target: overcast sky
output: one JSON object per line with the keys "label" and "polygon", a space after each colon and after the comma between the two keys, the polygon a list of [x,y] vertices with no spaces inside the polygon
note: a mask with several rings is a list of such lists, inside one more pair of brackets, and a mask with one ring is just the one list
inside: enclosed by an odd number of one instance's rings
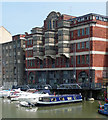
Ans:
{"label": "overcast sky", "polygon": [[56,11],[61,13],[62,14],[68,14],[74,16],[79,16],[84,15],[90,13],[95,13],[103,15],[106,15],[106,3],[105,1],[103,2],[2,2],[2,17],[1,15],[2,25],[0,22],[0,25],[4,26],[12,35],[20,34],[24,34],[26,31],[30,33],[30,30],[34,27],[44,26],[43,25],[44,18],[45,20],[47,16],[51,11]]}

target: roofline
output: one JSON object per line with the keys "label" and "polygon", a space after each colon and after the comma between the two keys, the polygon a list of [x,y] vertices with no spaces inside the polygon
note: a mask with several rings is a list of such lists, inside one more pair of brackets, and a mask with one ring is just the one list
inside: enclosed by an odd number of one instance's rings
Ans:
{"label": "roofline", "polygon": [[15,35],[11,36],[13,37],[22,35],[26,35],[24,34],[17,34]]}
{"label": "roofline", "polygon": [[9,41],[7,42],[1,44],[3,45],[4,44],[13,43],[13,41]]}
{"label": "roofline", "polygon": [[72,17],[77,17],[75,16],[65,14],[61,14],[64,15]]}
{"label": "roofline", "polygon": [[6,31],[12,35],[4,26],[0,26],[0,28],[4,28]]}
{"label": "roofline", "polygon": [[81,16],[79,16],[75,18],[71,18],[74,19],[87,16],[90,15],[100,16],[106,18],[108,18],[108,16],[97,14],[93,13],[89,13]]}

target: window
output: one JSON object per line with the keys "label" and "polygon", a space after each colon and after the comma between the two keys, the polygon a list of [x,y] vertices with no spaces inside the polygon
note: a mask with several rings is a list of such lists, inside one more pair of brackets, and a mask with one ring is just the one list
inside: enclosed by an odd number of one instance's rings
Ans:
{"label": "window", "polygon": [[65,63],[65,57],[62,57],[61,62],[63,66]]}
{"label": "window", "polygon": [[51,65],[51,59],[49,57],[48,62],[48,66]]}
{"label": "window", "polygon": [[82,32],[82,36],[86,35],[85,34],[85,31],[83,27]]}
{"label": "window", "polygon": [[85,43],[83,41],[82,43],[82,49],[86,48],[85,47]]}
{"label": "window", "polygon": [[77,56],[77,63],[80,64],[80,56]]}
{"label": "window", "polygon": [[89,48],[89,42],[90,41],[86,42],[86,48]]}
{"label": "window", "polygon": [[16,48],[16,45],[14,43],[14,48]]}
{"label": "window", "polygon": [[20,48],[20,43],[18,43],[17,47]]}
{"label": "window", "polygon": [[93,16],[90,16],[90,20],[94,19],[93,18]]}
{"label": "window", "polygon": [[80,49],[80,43],[77,44],[77,49]]}
{"label": "window", "polygon": [[18,60],[18,63],[20,63],[20,60]]}
{"label": "window", "polygon": [[86,55],[86,64],[89,64],[89,55]]}
{"label": "window", "polygon": [[49,23],[50,29],[52,29],[51,23],[51,19]]}
{"label": "window", "polygon": [[86,35],[89,35],[89,28],[90,27],[86,28]]}
{"label": "window", "polygon": [[55,28],[55,21],[53,19],[53,28]]}
{"label": "window", "polygon": [[73,30],[71,33],[71,38],[73,38]]}
{"label": "window", "polygon": [[30,62],[30,65],[32,68],[33,64],[32,59]]}
{"label": "window", "polygon": [[70,50],[73,51],[73,47],[74,47],[72,43],[70,46]]}
{"label": "window", "polygon": [[30,39],[29,44],[32,45],[32,40],[31,41]]}
{"label": "window", "polygon": [[35,62],[36,61],[32,60],[33,68],[35,66]]}
{"label": "window", "polygon": [[17,52],[18,55],[20,55],[20,52]]}
{"label": "window", "polygon": [[59,64],[59,59],[57,57],[56,62],[57,67]]}
{"label": "window", "polygon": [[40,62],[38,58],[37,60],[37,65],[38,67]]}
{"label": "window", "polygon": [[45,68],[46,66],[46,59],[44,59],[43,64]]}
{"label": "window", "polygon": [[48,30],[51,29],[51,19],[47,24],[49,25],[47,26]]}
{"label": "window", "polygon": [[85,62],[85,57],[86,56],[82,55],[82,64],[86,63]]}
{"label": "window", "polygon": [[78,30],[78,36],[80,36],[80,30]]}
{"label": "window", "polygon": [[12,47],[13,46],[10,46],[10,50]]}
{"label": "window", "polygon": [[73,65],[73,55],[71,58],[71,65]]}
{"label": "window", "polygon": [[10,50],[9,56],[11,57],[11,52]]}
{"label": "window", "polygon": [[27,60],[27,67],[29,67],[29,60]]}

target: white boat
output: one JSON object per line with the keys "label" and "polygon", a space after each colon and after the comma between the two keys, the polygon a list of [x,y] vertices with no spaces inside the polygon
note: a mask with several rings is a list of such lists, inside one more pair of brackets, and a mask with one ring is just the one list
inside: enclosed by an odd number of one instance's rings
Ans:
{"label": "white boat", "polygon": [[12,91],[8,90],[4,90],[0,91],[0,97],[3,98],[7,98],[10,94]]}
{"label": "white boat", "polygon": [[11,101],[17,101],[21,98],[32,94],[32,93],[36,91],[36,89],[31,89],[27,90],[25,93],[25,91],[15,92],[10,96]]}
{"label": "white boat", "polygon": [[19,104],[24,107],[33,107],[35,105],[30,103],[29,103],[25,101],[21,101]]}
{"label": "white boat", "polygon": [[3,91],[0,91],[0,98],[4,97],[3,96]]}
{"label": "white boat", "polygon": [[39,97],[43,97],[51,95],[50,94],[49,90],[42,90],[38,91],[34,93],[26,95],[20,96],[19,99],[20,102],[24,101],[31,104],[36,104],[39,99]]}
{"label": "white boat", "polygon": [[94,101],[94,98],[88,98],[88,101]]}
{"label": "white boat", "polygon": [[21,90],[19,89],[13,89],[11,90],[1,90],[0,93],[0,97],[5,98],[11,97],[9,96],[15,92],[19,92]]}

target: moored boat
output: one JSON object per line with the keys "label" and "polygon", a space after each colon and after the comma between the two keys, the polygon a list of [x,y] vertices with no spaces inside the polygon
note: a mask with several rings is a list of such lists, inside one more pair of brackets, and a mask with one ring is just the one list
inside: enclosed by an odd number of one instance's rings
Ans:
{"label": "moored boat", "polygon": [[39,98],[40,97],[49,96],[51,94],[49,90],[41,90],[34,93],[25,95],[23,95],[18,98],[20,102],[24,101],[32,104],[36,104]]}
{"label": "moored boat", "polygon": [[20,97],[24,96],[22,97],[30,95],[38,90],[34,89],[29,89],[25,92],[26,91],[15,92],[12,94],[10,96],[11,101],[17,101],[21,98]]}
{"label": "moored boat", "polygon": [[25,101],[21,101],[19,104],[24,107],[33,107],[35,105],[30,103]]}
{"label": "moored boat", "polygon": [[39,98],[36,105],[49,105],[62,104],[69,103],[78,102],[82,102],[82,96],[79,94],[73,94],[69,95],[55,95],[57,96],[53,95],[43,97],[39,97]]}
{"label": "moored boat", "polygon": [[105,98],[105,102],[108,103],[108,98]]}
{"label": "moored boat", "polygon": [[101,105],[98,111],[99,113],[104,115],[108,115],[108,104],[104,104],[104,106]]}

